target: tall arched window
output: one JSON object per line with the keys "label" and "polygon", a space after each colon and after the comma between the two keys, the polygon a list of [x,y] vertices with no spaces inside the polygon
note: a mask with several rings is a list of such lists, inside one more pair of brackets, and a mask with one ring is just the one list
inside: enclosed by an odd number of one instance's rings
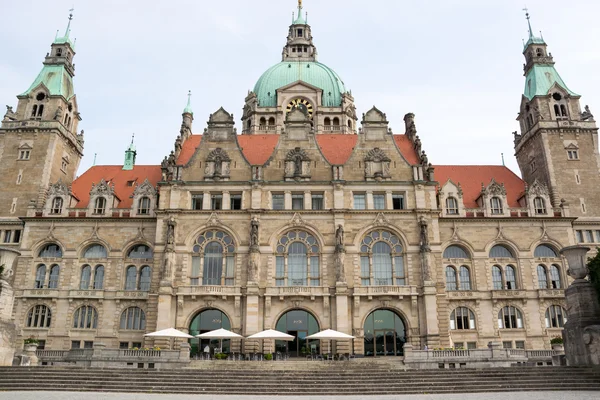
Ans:
{"label": "tall arched window", "polygon": [[473,312],[469,309],[465,307],[458,307],[451,313],[450,322],[450,330],[467,330],[476,328],[475,321],[475,316]]}
{"label": "tall arched window", "polygon": [[446,213],[449,215],[457,215],[458,213],[458,202],[456,198],[452,197],[448,197],[446,200]]}
{"label": "tall arched window", "polygon": [[83,306],[78,308],[73,315],[73,329],[97,329],[97,318],[98,320],[97,312],[95,308],[91,306]]}
{"label": "tall arched window", "polygon": [[139,244],[131,248],[127,255],[127,258],[134,259],[152,259],[153,257],[153,253],[152,249],[148,246],[144,244]]}
{"label": "tall arched window", "polygon": [[106,259],[107,257],[107,251],[105,247],[101,245],[97,244],[96,244],[88,246],[84,252],[83,257],[83,258],[88,259]]}
{"label": "tall arched window", "polygon": [[503,208],[502,201],[499,197],[494,197],[490,199],[491,213],[494,215],[499,215],[503,214]]}
{"label": "tall arched window", "polygon": [[540,197],[536,197],[534,200],[534,204],[535,214],[539,215],[543,215],[546,214],[546,208],[544,199]]}
{"label": "tall arched window", "polygon": [[396,285],[401,286],[406,284],[406,278],[403,253],[403,247],[398,237],[389,231],[381,230],[376,230],[365,236],[361,245],[361,281],[363,286],[383,286]]}
{"label": "tall arched window", "polygon": [[446,269],[446,290],[449,291],[454,291],[458,290],[457,275],[457,273],[455,267],[451,266],[447,266]]}
{"label": "tall arched window", "polygon": [[461,247],[454,245],[448,247],[444,250],[443,257],[443,258],[448,259],[466,259],[470,258],[467,252]]}
{"label": "tall arched window", "polygon": [[123,311],[120,320],[120,330],[145,330],[146,326],[146,317],[144,311],[138,307],[130,307]]}
{"label": "tall arched window", "polygon": [[60,266],[56,265],[53,265],[50,269],[50,273],[49,277],[48,286],[49,289],[57,289],[58,287],[60,271]]}
{"label": "tall arched window", "polygon": [[510,266],[506,266],[505,271],[505,273],[506,289],[510,290],[517,289],[516,278],[515,269],[514,267],[509,265]]}
{"label": "tall arched window", "polygon": [[459,272],[460,289],[463,290],[471,290],[471,285],[470,272],[469,268],[465,266],[461,266]]}
{"label": "tall arched window", "polygon": [[333,124],[333,126],[339,127],[340,123],[340,121],[338,117],[334,117],[332,122]]}
{"label": "tall arched window", "polygon": [[105,214],[106,208],[106,199],[103,197],[99,197],[95,200],[94,213],[95,214]]}
{"label": "tall arched window", "polygon": [[547,289],[548,287],[548,279],[546,267],[543,265],[538,265],[537,269],[538,281],[538,285],[539,289]]}
{"label": "tall arched window", "polygon": [[275,126],[275,119],[274,117],[270,117],[268,121],[268,126]]}
{"label": "tall arched window", "polygon": [[51,310],[47,306],[43,305],[37,305],[30,309],[27,317],[26,326],[29,328],[49,328],[51,323]]}
{"label": "tall arched window", "polygon": [[93,289],[96,290],[102,290],[103,288],[104,274],[104,266],[100,265],[99,265],[95,267],[94,278]]}
{"label": "tall arched window", "polygon": [[46,245],[40,250],[39,254],[38,254],[40,258],[61,258],[62,256],[62,251],[60,247],[56,244],[52,243]]}
{"label": "tall arched window", "polygon": [[80,290],[88,290],[90,286],[91,279],[92,273],[91,275],[92,270],[90,265],[84,265],[81,272],[80,285]]}
{"label": "tall arched window", "polygon": [[511,250],[506,247],[502,245],[494,245],[490,251],[489,257],[492,258],[514,258],[514,256]]}
{"label": "tall arched window", "polygon": [[51,210],[51,214],[60,214],[62,213],[63,205],[63,198],[61,197],[55,197],[52,201]]}
{"label": "tall arched window", "polygon": [[277,245],[276,252],[276,286],[288,286],[320,286],[320,250],[319,245],[315,237],[305,231],[299,230],[292,230],[281,237]]}
{"label": "tall arched window", "polygon": [[215,230],[211,230],[205,232],[197,238],[196,243],[193,248],[191,279],[191,285],[199,285],[201,281],[203,285],[223,285],[230,286],[234,285],[235,263],[235,247],[234,242],[231,236],[223,231]]}
{"label": "tall arched window", "polygon": [[148,266],[143,266],[140,271],[139,283],[138,290],[143,291],[148,291],[150,290],[151,278],[151,268]]}
{"label": "tall arched window", "polygon": [[556,265],[552,265],[550,268],[550,278],[551,288],[554,289],[558,289],[562,288],[560,273],[560,268]]}
{"label": "tall arched window", "polygon": [[331,126],[331,119],[328,117],[327,116],[324,120],[324,125],[327,126]]}
{"label": "tall arched window", "polygon": [[551,247],[547,245],[541,245],[537,246],[534,252],[534,257],[539,258],[558,258],[558,256],[555,250]]}
{"label": "tall arched window", "polygon": [[407,330],[406,325],[401,317],[393,311],[385,309],[379,309],[374,311],[367,317],[363,326],[364,336],[364,356],[403,356],[403,347],[407,340],[406,334]]}
{"label": "tall arched window", "polygon": [[520,310],[513,306],[506,306],[500,310],[498,317],[498,325],[500,329],[521,329],[524,327],[522,314]]}
{"label": "tall arched window", "polygon": [[261,117],[259,123],[259,124],[261,127],[265,127],[267,122],[266,123],[266,119],[263,117]]}
{"label": "tall arched window", "polygon": [[502,268],[499,266],[494,266],[492,267],[493,289],[496,290],[500,290],[504,289],[503,277]]}
{"label": "tall arched window", "polygon": [[139,199],[138,204],[137,214],[142,215],[149,215],[150,213],[151,201],[149,197],[143,197]]}
{"label": "tall arched window", "polygon": [[136,290],[137,286],[137,268],[134,266],[128,266],[126,270],[126,274],[125,289],[127,291],[132,291]]}
{"label": "tall arched window", "polygon": [[504,268],[498,265],[492,266],[492,272],[493,290],[513,290],[518,289],[516,274],[516,270],[514,266],[510,265],[505,266]]}
{"label": "tall arched window", "polygon": [[560,306],[556,305],[551,305],[546,311],[545,316],[545,320],[546,328],[563,328],[564,324],[567,320],[566,313],[564,309]]}
{"label": "tall arched window", "polygon": [[42,264],[37,267],[36,271],[36,275],[34,288],[39,289],[43,288],[45,283],[46,275],[46,266]]}

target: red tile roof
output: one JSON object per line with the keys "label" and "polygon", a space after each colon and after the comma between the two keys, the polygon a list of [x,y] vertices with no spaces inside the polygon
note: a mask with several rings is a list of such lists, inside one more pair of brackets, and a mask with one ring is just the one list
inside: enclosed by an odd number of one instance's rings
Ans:
{"label": "red tile roof", "polygon": [[192,157],[200,143],[203,135],[191,135],[183,144],[182,149],[176,162],[177,165],[184,165],[188,163]]}
{"label": "red tile roof", "polygon": [[[74,181],[72,185],[72,191],[79,200],[75,208],[87,208],[90,196],[89,194],[93,184],[97,184],[103,179],[112,185],[114,184],[115,195],[121,200],[118,204],[118,208],[122,209],[131,208],[132,200],[130,197],[133,193],[136,186],[143,183],[147,179],[154,186],[160,181],[162,177],[160,165],[144,166],[135,165],[133,170],[123,170],[121,166],[96,166],[92,167]],[[127,184],[132,181],[136,182],[132,187]]]}
{"label": "red tile roof", "polygon": [[407,137],[409,136],[402,134],[404,135],[394,135],[394,139],[403,156],[411,165],[415,165],[420,163],[420,159],[416,152],[414,148],[413,142]]}
{"label": "red tile roof", "polygon": [[507,199],[509,207],[519,207],[518,201],[525,189],[525,182],[509,169],[504,166],[459,166],[445,165],[443,166],[435,166],[435,179],[443,186],[450,178],[454,184],[460,183],[463,191],[463,201],[466,208],[478,208],[476,201],[481,193],[481,187],[482,183],[487,187],[493,178],[497,183],[504,184],[507,192]]}
{"label": "red tile roof", "polygon": [[279,135],[273,134],[264,134],[260,135],[241,135],[237,136],[238,143],[245,157],[251,165],[261,165],[265,164],[272,154],[279,140]]}
{"label": "red tile roof", "polygon": [[358,135],[318,134],[316,137],[317,143],[322,153],[329,163],[333,165],[344,165],[350,157],[358,140]]}

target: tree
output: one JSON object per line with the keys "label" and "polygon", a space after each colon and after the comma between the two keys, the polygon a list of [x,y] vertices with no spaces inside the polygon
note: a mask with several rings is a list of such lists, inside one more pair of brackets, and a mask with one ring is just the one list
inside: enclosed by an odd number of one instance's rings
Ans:
{"label": "tree", "polygon": [[598,295],[600,301],[600,248],[597,248],[597,253],[593,258],[588,258],[588,262],[587,266],[589,270],[590,281],[595,288]]}

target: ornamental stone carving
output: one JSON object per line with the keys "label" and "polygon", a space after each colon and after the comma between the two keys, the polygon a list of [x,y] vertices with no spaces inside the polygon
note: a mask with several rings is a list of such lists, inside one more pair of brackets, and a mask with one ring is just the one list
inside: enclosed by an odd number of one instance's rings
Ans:
{"label": "ornamental stone carving", "polygon": [[366,180],[379,180],[390,179],[390,166],[391,160],[380,148],[375,148],[368,152],[364,159],[365,165],[365,176]]}
{"label": "ornamental stone carving", "polygon": [[529,185],[526,190],[526,194],[533,196],[542,196],[544,197],[549,196],[549,191],[546,185],[545,184],[540,182],[536,179],[535,180],[532,185]]}
{"label": "ornamental stone carving", "polygon": [[49,198],[55,196],[66,196],[71,195],[71,191],[70,187],[63,183],[61,178],[57,183],[56,183],[49,186],[47,194]]}
{"label": "ornamental stone carving", "polygon": [[132,196],[133,198],[145,196],[155,196],[156,194],[156,190],[150,183],[147,178],[146,178],[144,182],[140,185],[137,185],[135,188]]}
{"label": "ornamental stone carving", "polygon": [[92,184],[92,188],[90,192],[91,197],[95,196],[106,195],[110,196],[114,195],[114,185],[111,185],[108,183],[103,179],[97,184]]}
{"label": "ornamental stone carving", "polygon": [[206,162],[205,171],[205,180],[213,180],[217,181],[222,179],[227,180],[230,174],[230,166],[231,160],[227,153],[221,148],[217,148],[208,155]]}
{"label": "ornamental stone carving", "polygon": [[487,189],[482,183],[482,194],[489,196],[506,196],[506,190],[504,184],[498,184],[493,178],[491,182],[487,187]]}
{"label": "ornamental stone carving", "polygon": [[294,149],[289,151],[285,159],[285,180],[294,180],[298,181],[310,179],[310,164],[311,160],[306,151],[298,147]]}

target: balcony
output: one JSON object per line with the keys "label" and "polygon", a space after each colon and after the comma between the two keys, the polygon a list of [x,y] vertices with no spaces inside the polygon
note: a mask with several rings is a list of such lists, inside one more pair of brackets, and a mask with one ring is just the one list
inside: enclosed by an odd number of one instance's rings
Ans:
{"label": "balcony", "polygon": [[361,287],[356,287],[354,290],[354,296],[368,296],[370,300],[374,296],[396,296],[401,299],[405,296],[416,296],[417,292],[416,287],[410,286],[365,286]]}
{"label": "balcony", "polygon": [[343,129],[342,126],[338,125],[325,125],[324,128],[324,132],[342,132]]}

